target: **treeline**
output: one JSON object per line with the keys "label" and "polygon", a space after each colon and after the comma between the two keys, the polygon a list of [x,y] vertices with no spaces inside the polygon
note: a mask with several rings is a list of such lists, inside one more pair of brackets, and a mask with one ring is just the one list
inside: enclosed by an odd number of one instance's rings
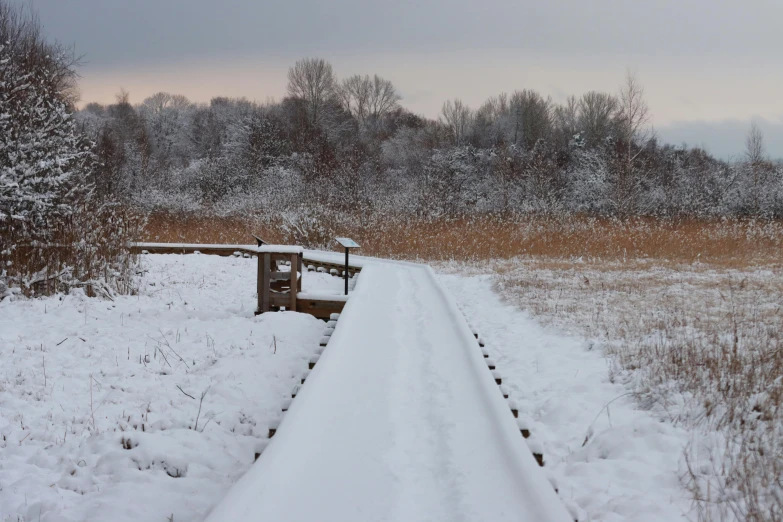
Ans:
{"label": "treeline", "polygon": [[560,212],[602,215],[783,217],[783,167],[764,158],[763,137],[755,127],[748,136],[748,154],[734,162],[720,161],[700,149],[660,144],[649,127],[649,114],[642,87],[630,73],[616,94],[589,92],[559,105],[529,89],[493,97],[474,111],[459,100],[446,101],[437,122],[405,111],[393,83],[377,76],[354,76],[338,81],[330,64],[320,59],[303,59],[289,70],[288,95],[278,103],[259,104],[243,99],[213,98],[209,104],[193,103],[183,96],[159,93],[134,106],[123,91],[111,105],[88,104],[77,116],[86,133],[96,142],[101,171],[100,190],[148,209],[179,211],[205,210],[226,215],[244,211],[327,208],[389,215],[448,216],[485,213]]}

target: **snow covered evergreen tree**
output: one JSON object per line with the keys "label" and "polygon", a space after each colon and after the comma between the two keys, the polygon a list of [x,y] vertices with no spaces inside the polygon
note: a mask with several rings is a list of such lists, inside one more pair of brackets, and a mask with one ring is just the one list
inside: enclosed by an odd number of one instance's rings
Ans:
{"label": "snow covered evergreen tree", "polygon": [[73,213],[73,205],[88,189],[88,176],[95,162],[90,143],[77,133],[66,103],[52,85],[50,73],[43,67],[25,71],[24,56],[15,56],[10,45],[0,46],[0,220],[21,235],[21,239],[42,240],[49,239],[54,222]]}
{"label": "snow covered evergreen tree", "polygon": [[40,24],[34,14],[0,0],[0,276],[4,287],[19,288],[30,294],[56,291],[74,286],[87,286],[90,293],[97,287],[107,292],[106,279],[114,279],[128,267],[127,257],[117,243],[124,241],[129,222],[117,209],[91,197],[97,162],[92,143],[81,134],[72,114],[74,76],[72,55],[57,44],[48,44],[39,33]]}

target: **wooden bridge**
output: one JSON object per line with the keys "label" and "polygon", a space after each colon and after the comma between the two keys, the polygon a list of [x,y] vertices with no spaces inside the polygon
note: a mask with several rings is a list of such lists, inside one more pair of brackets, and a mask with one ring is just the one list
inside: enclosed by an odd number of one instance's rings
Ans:
{"label": "wooden bridge", "polygon": [[[306,313],[327,321],[331,314],[341,312],[347,301],[347,296],[323,294],[315,294],[303,292],[301,278],[305,272],[322,271],[336,275],[345,275],[346,264],[306,255],[303,248],[281,245],[198,244],[174,243],[158,243],[141,242],[131,244],[130,251],[136,254],[192,254],[196,253],[229,257],[258,257],[257,283],[258,299],[256,314],[271,311],[287,310]],[[347,265],[348,278],[354,278],[361,270],[361,266],[356,264]]]}

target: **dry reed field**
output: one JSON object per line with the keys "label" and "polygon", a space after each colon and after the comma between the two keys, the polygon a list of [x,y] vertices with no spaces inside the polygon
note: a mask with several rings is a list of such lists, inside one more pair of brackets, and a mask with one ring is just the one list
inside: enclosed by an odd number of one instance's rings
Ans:
{"label": "dry reed field", "polygon": [[774,221],[732,220],[699,221],[693,220],[618,219],[568,216],[544,216],[482,217],[431,221],[402,218],[384,219],[334,215],[313,217],[300,215],[228,217],[199,217],[155,213],[148,220],[143,236],[145,241],[216,243],[253,243],[252,234],[256,234],[273,243],[296,244],[311,248],[335,249],[334,236],[350,236],[362,245],[361,253],[370,256],[438,261],[476,261],[524,256],[564,259],[592,259],[615,260],[654,259],[669,262],[699,262],[725,266],[745,266],[783,259],[783,223]]}
{"label": "dry reed field", "polygon": [[778,257],[760,265],[728,266],[646,260],[581,262],[528,258],[494,262],[492,268],[499,293],[548,324],[582,336],[602,346],[612,362],[610,378],[626,379],[642,406],[694,432],[693,442],[684,455],[683,483],[692,492],[701,520],[780,520],[783,515],[783,339],[783,265]]}

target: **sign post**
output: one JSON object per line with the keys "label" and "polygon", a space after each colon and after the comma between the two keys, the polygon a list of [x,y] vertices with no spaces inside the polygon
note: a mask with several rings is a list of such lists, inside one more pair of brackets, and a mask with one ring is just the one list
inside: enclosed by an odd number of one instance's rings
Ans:
{"label": "sign post", "polygon": [[349,263],[349,250],[352,249],[358,248],[361,246],[349,238],[337,238],[335,239],[345,250],[345,268],[344,272],[345,286],[345,295],[348,296]]}

